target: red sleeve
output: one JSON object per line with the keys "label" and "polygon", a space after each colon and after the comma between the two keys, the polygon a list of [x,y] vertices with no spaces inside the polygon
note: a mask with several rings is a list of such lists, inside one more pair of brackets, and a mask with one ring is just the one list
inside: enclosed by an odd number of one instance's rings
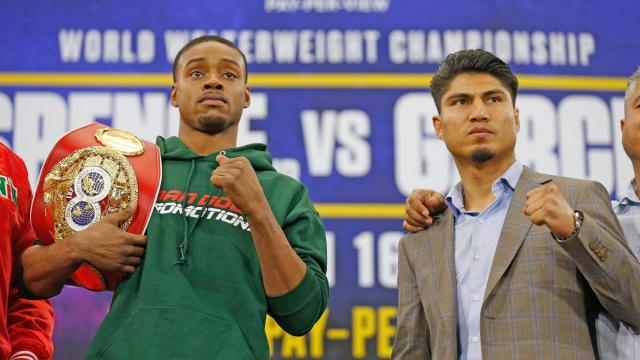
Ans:
{"label": "red sleeve", "polygon": [[28,300],[21,297],[19,291],[13,287],[10,290],[7,320],[7,326],[11,342],[12,350],[12,354],[22,351],[30,351],[36,355],[38,360],[47,360],[52,358],[53,352],[53,344],[51,339],[53,328],[53,311],[49,300]]}
{"label": "red sleeve", "polygon": [[16,277],[17,269],[20,265],[20,256],[25,249],[32,245],[36,235],[31,228],[29,214],[32,195],[24,162],[16,156],[14,164],[14,184],[18,190],[18,205],[22,220],[21,231],[13,238],[14,242],[12,245],[14,253],[12,275],[9,293],[7,319],[7,326],[12,348],[12,354],[29,351],[36,355],[38,360],[52,359],[53,351],[52,335],[54,321],[53,310],[49,300],[30,300],[23,298],[17,287]]}

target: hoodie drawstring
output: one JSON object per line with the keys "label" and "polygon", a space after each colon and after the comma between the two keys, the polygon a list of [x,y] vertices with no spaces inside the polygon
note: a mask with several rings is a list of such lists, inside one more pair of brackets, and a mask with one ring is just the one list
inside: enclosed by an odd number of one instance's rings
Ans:
{"label": "hoodie drawstring", "polygon": [[195,227],[197,220],[193,223],[191,228],[189,228],[188,223],[185,206],[192,177],[195,170],[195,159],[191,159],[191,165],[184,189],[185,189],[185,197],[182,202],[181,207],[182,205],[183,223],[183,238],[181,242],[178,247],[180,258],[174,263],[180,265],[186,263],[186,256],[188,251],[188,247],[189,237],[191,233]]}
{"label": "hoodie drawstring", "polygon": [[[196,167],[196,159],[191,159],[191,165],[184,189],[185,189],[185,197],[181,202],[183,218],[183,238],[178,247],[179,252],[180,256],[174,264],[181,265],[185,263],[186,261],[189,249],[189,239],[199,221],[200,221],[201,217],[199,217],[192,223],[190,227],[188,225],[188,220],[185,207],[187,198],[189,193],[189,189],[191,184],[192,177]],[[218,153],[221,155],[225,155],[226,157],[227,152],[223,150]]]}

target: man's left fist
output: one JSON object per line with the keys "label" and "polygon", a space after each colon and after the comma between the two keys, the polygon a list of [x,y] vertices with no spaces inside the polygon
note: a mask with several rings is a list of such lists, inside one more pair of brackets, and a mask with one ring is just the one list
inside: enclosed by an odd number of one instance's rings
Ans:
{"label": "man's left fist", "polygon": [[545,225],[557,238],[565,238],[571,235],[575,228],[575,213],[558,188],[554,183],[549,183],[533,189],[526,194],[527,199],[524,208],[524,212],[535,225]]}
{"label": "man's left fist", "polygon": [[228,158],[222,155],[217,155],[216,160],[220,166],[212,172],[210,179],[212,185],[225,191],[228,196],[231,200],[245,215],[250,216],[258,211],[263,210],[268,206],[263,190],[259,182],[255,172],[250,162],[244,157]]}

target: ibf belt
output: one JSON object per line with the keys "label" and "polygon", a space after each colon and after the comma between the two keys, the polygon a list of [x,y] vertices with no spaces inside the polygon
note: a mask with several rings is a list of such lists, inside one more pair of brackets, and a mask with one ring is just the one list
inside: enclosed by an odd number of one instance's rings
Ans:
{"label": "ibf belt", "polygon": [[[91,124],[65,134],[55,145],[43,166],[32,206],[31,219],[34,230],[44,245],[63,240],[75,232],[84,230],[106,215],[119,212],[129,207],[133,203],[138,203],[133,217],[119,224],[120,229],[137,234],[144,234],[160,186],[161,170],[159,150],[156,145],[143,140],[126,131],[110,128],[100,124]],[[96,291],[116,288],[123,278],[123,272],[103,272],[84,262],[71,276],[71,283]]]}

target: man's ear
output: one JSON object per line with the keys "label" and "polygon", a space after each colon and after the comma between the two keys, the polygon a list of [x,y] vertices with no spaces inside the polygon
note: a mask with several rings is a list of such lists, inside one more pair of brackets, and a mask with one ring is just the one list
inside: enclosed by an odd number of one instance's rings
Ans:
{"label": "man's ear", "polygon": [[244,99],[243,108],[248,108],[250,105],[251,102],[250,89],[248,85],[245,90]]}
{"label": "man's ear", "polygon": [[435,131],[435,133],[438,139],[442,140],[443,139],[442,128],[441,119],[440,115],[435,115],[432,117],[432,121]]}
{"label": "man's ear", "polygon": [[624,118],[620,120],[620,130],[622,131],[624,130],[625,120]]}
{"label": "man's ear", "polygon": [[177,108],[178,107],[177,94],[177,88],[175,83],[174,82],[171,88],[170,101],[170,102],[172,106]]}
{"label": "man's ear", "polygon": [[519,133],[520,127],[519,110],[517,107],[514,107],[515,125],[516,133]]}

